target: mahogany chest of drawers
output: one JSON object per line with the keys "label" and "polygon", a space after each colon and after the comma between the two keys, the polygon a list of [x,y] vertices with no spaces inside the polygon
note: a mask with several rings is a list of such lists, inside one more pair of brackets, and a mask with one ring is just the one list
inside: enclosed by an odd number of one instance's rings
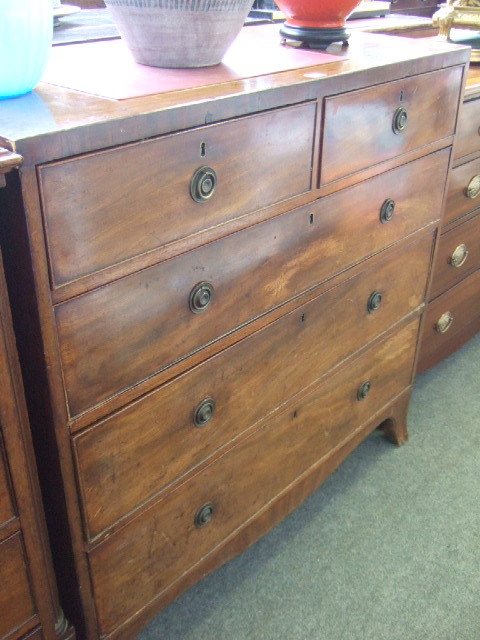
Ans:
{"label": "mahogany chest of drawers", "polygon": [[419,361],[418,370],[422,371],[435,365],[461,346],[480,330],[480,114],[480,102],[475,71],[471,71],[467,84],[464,101],[460,110],[458,130],[454,147],[453,167],[449,176],[445,210],[434,268]]}
{"label": "mahogany chest of drawers", "polygon": [[[17,129],[0,105],[0,130],[4,146],[23,155],[23,165],[7,178],[8,207],[2,225],[10,292],[51,533],[65,609],[81,638],[132,638],[136,630],[186,588],[255,541],[305,499],[372,430],[379,426],[399,445],[407,439],[406,418],[422,317],[468,55],[466,48],[417,41],[395,46],[384,36],[354,34],[348,51],[332,48],[339,56],[331,62],[190,89],[116,101],[43,84],[37,93],[48,113]],[[263,33],[277,39],[277,27]]]}

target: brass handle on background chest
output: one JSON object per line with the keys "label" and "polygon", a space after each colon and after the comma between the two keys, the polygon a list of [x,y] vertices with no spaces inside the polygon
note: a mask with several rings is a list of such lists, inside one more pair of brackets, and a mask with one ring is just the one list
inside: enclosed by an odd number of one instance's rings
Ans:
{"label": "brass handle on background chest", "polygon": [[382,301],[382,296],[381,292],[377,291],[373,291],[368,300],[367,307],[368,313],[373,313],[378,310],[381,305]]}
{"label": "brass handle on background chest", "polygon": [[451,312],[447,311],[441,315],[437,322],[435,326],[435,330],[439,333],[446,333],[450,328],[453,322],[453,316]]}
{"label": "brass handle on background chest", "polygon": [[215,508],[212,502],[208,502],[203,505],[197,512],[194,519],[195,526],[198,528],[202,528],[211,522],[215,511]]}
{"label": "brass handle on background chest", "polygon": [[196,314],[201,313],[208,309],[211,304],[213,299],[214,289],[212,284],[208,282],[199,282],[192,290],[189,297],[189,306],[191,311]]}
{"label": "brass handle on background chest", "polygon": [[459,244],[455,249],[450,257],[449,261],[452,267],[458,268],[462,266],[466,262],[469,253],[467,248],[465,244]]}
{"label": "brass handle on background chest", "polygon": [[215,401],[211,398],[206,398],[197,406],[194,412],[193,421],[196,427],[200,428],[206,425],[212,418],[214,414],[216,406]]}
{"label": "brass handle on background chest", "polygon": [[403,107],[398,107],[395,112],[393,117],[392,124],[393,133],[398,134],[404,131],[407,125],[408,117],[407,110]]}
{"label": "brass handle on background chest", "polygon": [[204,203],[212,197],[215,191],[217,183],[217,176],[215,171],[209,167],[205,166],[199,168],[194,174],[191,180],[190,190],[191,196],[197,203]]}
{"label": "brass handle on background chest", "polygon": [[380,214],[380,220],[382,224],[388,223],[393,218],[395,207],[395,201],[392,199],[386,199],[383,203],[381,207]]}
{"label": "brass handle on background chest", "polygon": [[366,381],[362,383],[358,389],[357,394],[357,399],[360,401],[365,399],[369,393],[371,389],[371,383],[368,381]]}
{"label": "brass handle on background chest", "polygon": [[480,175],[476,175],[471,178],[469,183],[466,188],[465,193],[466,197],[470,199],[475,199],[480,193]]}

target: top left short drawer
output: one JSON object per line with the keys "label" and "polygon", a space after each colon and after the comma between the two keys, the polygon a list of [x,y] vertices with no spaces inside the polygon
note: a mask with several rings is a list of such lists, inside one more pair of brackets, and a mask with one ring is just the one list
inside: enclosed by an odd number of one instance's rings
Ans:
{"label": "top left short drawer", "polygon": [[311,102],[168,135],[158,138],[40,166],[38,171],[52,284],[55,288],[144,253],[310,190],[311,186],[316,104]]}

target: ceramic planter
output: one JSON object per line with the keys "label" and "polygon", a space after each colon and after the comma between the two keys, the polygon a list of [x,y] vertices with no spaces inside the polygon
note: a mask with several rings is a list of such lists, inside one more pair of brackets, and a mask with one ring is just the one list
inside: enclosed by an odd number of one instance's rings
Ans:
{"label": "ceramic planter", "polygon": [[241,29],[254,0],[105,0],[120,33],[131,52],[136,62],[151,66],[177,68],[182,67],[203,67],[218,64]]}

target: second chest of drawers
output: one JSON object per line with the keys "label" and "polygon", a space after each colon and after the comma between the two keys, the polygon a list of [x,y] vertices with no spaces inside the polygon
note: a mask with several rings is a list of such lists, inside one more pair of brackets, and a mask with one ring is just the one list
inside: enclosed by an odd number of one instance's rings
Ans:
{"label": "second chest of drawers", "polygon": [[459,128],[455,148],[455,158],[453,168],[450,173],[441,235],[435,263],[419,363],[419,372],[432,367],[461,346],[480,330],[480,157],[480,98],[465,101],[460,113]]}

